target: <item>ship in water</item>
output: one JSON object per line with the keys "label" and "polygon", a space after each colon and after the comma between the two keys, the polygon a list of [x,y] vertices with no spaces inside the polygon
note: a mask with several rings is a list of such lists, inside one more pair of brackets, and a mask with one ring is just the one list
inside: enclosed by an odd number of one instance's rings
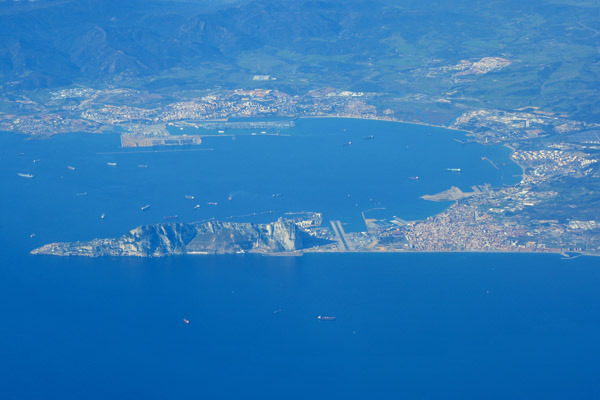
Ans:
{"label": "ship in water", "polygon": [[17,173],[18,176],[26,178],[34,178],[34,175],[33,174],[23,173]]}
{"label": "ship in water", "polygon": [[193,208],[194,209],[199,209],[200,208],[200,204],[196,204]]}
{"label": "ship in water", "polygon": [[80,192],[75,194],[77,195],[75,196],[87,196],[88,193],[86,192]]}
{"label": "ship in water", "polygon": [[408,177],[408,179],[413,180],[419,180],[419,176],[412,176]]}
{"label": "ship in water", "polygon": [[74,171],[76,168],[72,166],[68,165],[67,168],[72,171]]}
{"label": "ship in water", "polygon": [[150,207],[152,205],[148,204],[141,207],[142,212],[143,211],[144,211]]}
{"label": "ship in water", "polygon": [[117,163],[115,162],[107,162],[107,165],[110,166],[117,166]]}
{"label": "ship in water", "polygon": [[282,197],[284,195],[280,193],[274,193],[273,195],[272,193],[272,198]]}
{"label": "ship in water", "polygon": [[216,206],[219,204],[216,202],[209,202],[207,204],[212,206]]}
{"label": "ship in water", "polygon": [[363,140],[372,140],[374,139],[374,135],[371,134],[371,135],[363,137]]}
{"label": "ship in water", "polygon": [[319,315],[317,318],[318,320],[331,321],[335,320],[337,318],[334,316],[323,316]]}
{"label": "ship in water", "polygon": [[171,216],[164,216],[163,219],[166,220],[171,220],[178,219],[178,215],[173,215]]}
{"label": "ship in water", "polygon": [[192,195],[185,195],[184,198],[188,200],[193,200],[196,198]]}
{"label": "ship in water", "polygon": [[460,173],[461,171],[461,169],[459,168],[448,168],[445,170],[449,172]]}
{"label": "ship in water", "polygon": [[189,324],[190,322],[188,319],[184,318],[183,317],[183,321],[185,324]]}
{"label": "ship in water", "polygon": [[348,142],[343,144],[342,146],[344,147],[352,145],[352,143],[353,142],[349,141]]}
{"label": "ship in water", "polygon": [[233,197],[231,194],[228,196],[228,200],[231,201],[232,201]]}
{"label": "ship in water", "polygon": [[139,168],[145,168],[149,167],[145,164],[140,164],[136,166]]}
{"label": "ship in water", "polygon": [[100,217],[102,219],[106,218],[105,217],[105,215],[103,212]]}
{"label": "ship in water", "polygon": [[34,158],[33,163],[37,163],[41,160],[38,159],[35,159]]}

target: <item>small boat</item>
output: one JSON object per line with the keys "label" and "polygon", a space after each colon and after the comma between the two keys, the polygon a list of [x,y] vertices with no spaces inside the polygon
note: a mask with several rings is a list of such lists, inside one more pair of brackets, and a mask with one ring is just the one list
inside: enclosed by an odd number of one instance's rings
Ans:
{"label": "small boat", "polygon": [[117,163],[115,162],[107,162],[107,165],[110,166],[117,166]]}
{"label": "small boat", "polygon": [[105,217],[105,215],[103,212],[100,217],[102,219],[106,218]]}
{"label": "small boat", "polygon": [[81,193],[76,193],[77,196],[87,196],[88,193],[86,192],[79,192]]}
{"label": "small boat", "polygon": [[419,180],[419,176],[410,176],[412,177],[408,177],[408,179],[413,180]]}
{"label": "small boat", "polygon": [[30,238],[34,238],[36,235],[37,234],[34,233],[30,234]]}
{"label": "small boat", "polygon": [[230,202],[233,198],[234,197],[230,194],[228,197],[228,199]]}
{"label": "small boat", "polygon": [[280,193],[274,193],[276,194],[272,194],[272,198],[282,197],[284,195]]}
{"label": "small boat", "polygon": [[192,195],[185,195],[184,198],[189,200],[193,200],[196,198]]}
{"label": "small boat", "polygon": [[223,130],[218,130],[218,133],[221,134],[225,133],[225,131]]}
{"label": "small boat", "polygon": [[74,171],[76,168],[72,166],[69,165],[66,167],[70,170]]}
{"label": "small boat", "polygon": [[35,159],[34,158],[33,163],[37,163],[41,160],[38,159]]}
{"label": "small boat", "polygon": [[277,309],[279,310],[275,310],[274,313],[275,315],[281,312],[281,309]]}
{"label": "small boat", "polygon": [[142,212],[143,211],[144,211],[150,207],[152,205],[148,204],[141,207]]}
{"label": "small boat", "polygon": [[164,216],[163,219],[165,220],[169,220],[178,219],[178,215],[174,215],[172,216]]}
{"label": "small boat", "polygon": [[207,202],[208,205],[216,206],[219,204],[216,202]]}
{"label": "small boat", "polygon": [[363,140],[372,140],[374,139],[374,135],[371,135],[363,137]]}
{"label": "small boat", "polygon": [[188,319],[184,318],[183,317],[183,321],[185,324],[189,324],[190,322]]}
{"label": "small boat", "polygon": [[140,164],[136,166],[139,168],[147,168],[148,166],[144,164]]}
{"label": "small boat", "polygon": [[200,204],[196,204],[193,208],[193,209],[197,209],[200,208]]}
{"label": "small boat", "polygon": [[18,176],[26,178],[34,178],[34,175],[26,173],[17,173]]}
{"label": "small boat", "polygon": [[319,315],[317,318],[318,320],[331,321],[335,320],[337,318],[334,316],[323,316]]}
{"label": "small boat", "polygon": [[448,168],[445,170],[449,172],[460,173],[461,171],[461,169],[459,168]]}
{"label": "small boat", "polygon": [[343,144],[342,146],[344,147],[352,145],[352,143],[353,142],[349,141],[348,142]]}

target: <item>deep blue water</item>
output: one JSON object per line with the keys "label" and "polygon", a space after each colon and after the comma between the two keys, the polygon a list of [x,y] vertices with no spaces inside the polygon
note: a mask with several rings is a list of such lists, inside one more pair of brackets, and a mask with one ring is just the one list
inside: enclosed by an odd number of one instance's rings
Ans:
{"label": "deep blue water", "polygon": [[[7,399],[154,398],[466,398],[595,398],[600,389],[598,359],[600,355],[600,273],[598,260],[584,257],[566,261],[557,256],[472,254],[326,254],[297,257],[222,256],[186,256],[157,259],[96,259],[33,257],[27,251],[46,242],[118,235],[139,224],[161,222],[163,216],[177,214],[186,221],[274,211],[255,220],[273,219],[287,211],[311,210],[348,222],[348,230],[362,229],[360,212],[373,207],[386,207],[380,213],[410,219],[434,214],[446,205],[421,201],[418,196],[457,185],[464,189],[486,182],[496,186],[516,182],[519,169],[507,160],[508,151],[500,147],[464,146],[453,140],[461,134],[426,127],[347,120],[302,120],[289,137],[210,138],[200,147],[215,150],[132,154],[120,151],[116,136],[67,135],[40,142],[9,134],[0,135],[0,251],[0,395]],[[333,322],[317,321],[318,314],[338,316]],[[445,173],[447,167],[463,168],[463,174]],[[35,179],[18,178],[17,172],[34,173]],[[482,156],[504,165],[495,170]],[[373,133],[376,140],[364,142],[361,137]],[[139,207],[149,203],[153,206],[143,213]],[[193,202],[184,198],[185,193],[197,196]],[[419,174],[419,182],[406,179]]]}

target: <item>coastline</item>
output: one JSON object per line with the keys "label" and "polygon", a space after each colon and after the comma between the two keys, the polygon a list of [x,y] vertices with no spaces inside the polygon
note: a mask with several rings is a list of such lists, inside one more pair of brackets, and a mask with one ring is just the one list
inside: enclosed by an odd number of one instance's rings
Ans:
{"label": "coastline", "polygon": [[403,124],[412,125],[424,126],[443,129],[451,130],[457,132],[463,132],[466,134],[473,134],[474,132],[447,126],[443,125],[437,125],[429,123],[414,121],[408,121],[396,119],[391,119],[380,117],[367,117],[351,116],[329,115],[320,115],[318,116],[299,116],[298,119],[349,119],[362,120],[377,121],[399,123]]}

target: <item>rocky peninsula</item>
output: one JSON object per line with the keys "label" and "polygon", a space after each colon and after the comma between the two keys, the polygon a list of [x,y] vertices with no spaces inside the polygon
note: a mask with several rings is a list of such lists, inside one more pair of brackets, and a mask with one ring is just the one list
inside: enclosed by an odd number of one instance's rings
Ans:
{"label": "rocky peninsula", "polygon": [[88,241],[51,243],[33,250],[30,254],[38,254],[64,256],[85,256],[90,257],[113,256],[160,257],[165,255],[252,253],[266,254],[291,253],[332,243],[331,241],[312,236],[290,220],[280,219],[274,222],[262,224],[225,222],[214,221],[198,223],[165,223],[137,227],[119,238],[95,239]]}

